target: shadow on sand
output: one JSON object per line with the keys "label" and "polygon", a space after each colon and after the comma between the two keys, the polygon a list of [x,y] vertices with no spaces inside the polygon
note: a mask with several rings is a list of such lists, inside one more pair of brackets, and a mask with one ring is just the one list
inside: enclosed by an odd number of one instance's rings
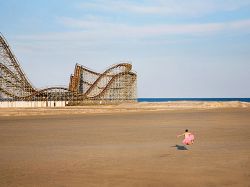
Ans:
{"label": "shadow on sand", "polygon": [[177,144],[174,146],[171,147],[176,147],[177,150],[188,150],[185,146],[177,145]]}

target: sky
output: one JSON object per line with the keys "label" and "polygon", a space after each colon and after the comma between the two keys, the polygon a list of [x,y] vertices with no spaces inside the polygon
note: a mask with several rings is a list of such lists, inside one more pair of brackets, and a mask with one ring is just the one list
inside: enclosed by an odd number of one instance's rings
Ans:
{"label": "sky", "polygon": [[133,69],[137,74],[137,97],[161,97],[176,98],[199,97],[250,97],[250,0],[120,0],[22,0],[0,0],[0,31],[5,37],[23,69],[34,86],[38,88],[43,88],[49,86],[68,86],[70,74],[72,74],[76,63],[83,65],[97,72],[102,72],[111,65],[126,61],[133,64]]}

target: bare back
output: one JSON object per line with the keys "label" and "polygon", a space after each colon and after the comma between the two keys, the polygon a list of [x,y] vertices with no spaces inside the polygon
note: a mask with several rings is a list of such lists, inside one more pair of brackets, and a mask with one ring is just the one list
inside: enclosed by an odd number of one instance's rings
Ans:
{"label": "bare back", "polygon": [[183,134],[185,138],[187,138],[192,134],[190,132],[186,132]]}

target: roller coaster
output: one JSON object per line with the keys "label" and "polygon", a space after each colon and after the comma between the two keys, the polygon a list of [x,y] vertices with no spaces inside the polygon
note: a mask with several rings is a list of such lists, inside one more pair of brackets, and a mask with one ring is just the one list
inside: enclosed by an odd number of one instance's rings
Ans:
{"label": "roller coaster", "polygon": [[137,75],[132,69],[132,65],[129,63],[122,63],[114,65],[110,67],[102,73],[95,72],[79,64],[76,64],[72,76],[71,74],[68,88],[66,87],[50,87],[43,89],[38,89],[33,86],[25,74],[18,61],[3,35],[0,33],[0,100],[3,101],[65,101],[69,105],[95,104],[98,103],[111,103],[136,101],[137,97],[136,93],[137,91]]}

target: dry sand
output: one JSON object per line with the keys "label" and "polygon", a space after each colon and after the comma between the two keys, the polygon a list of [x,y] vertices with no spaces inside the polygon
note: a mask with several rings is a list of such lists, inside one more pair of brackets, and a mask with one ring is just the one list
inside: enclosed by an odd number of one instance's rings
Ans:
{"label": "dry sand", "polygon": [[[0,186],[113,186],[134,186],[139,187],[150,186],[157,187],[168,186],[172,187],[185,185],[198,187],[205,186],[250,186],[250,164],[249,160],[250,150],[250,107],[231,107],[181,107],[169,110],[158,110],[152,111],[152,106],[144,104],[145,107],[129,110],[130,106],[122,107],[113,114],[111,107],[103,113],[94,113],[90,114],[82,112],[73,115],[65,111],[62,116],[55,110],[49,114],[29,113],[29,109],[18,109],[22,116],[15,116],[16,113],[5,115],[10,109],[0,109],[2,115],[0,119]],[[176,135],[183,132],[187,128],[196,135],[195,145],[187,146],[187,150],[182,150],[181,138],[177,139]]]}

